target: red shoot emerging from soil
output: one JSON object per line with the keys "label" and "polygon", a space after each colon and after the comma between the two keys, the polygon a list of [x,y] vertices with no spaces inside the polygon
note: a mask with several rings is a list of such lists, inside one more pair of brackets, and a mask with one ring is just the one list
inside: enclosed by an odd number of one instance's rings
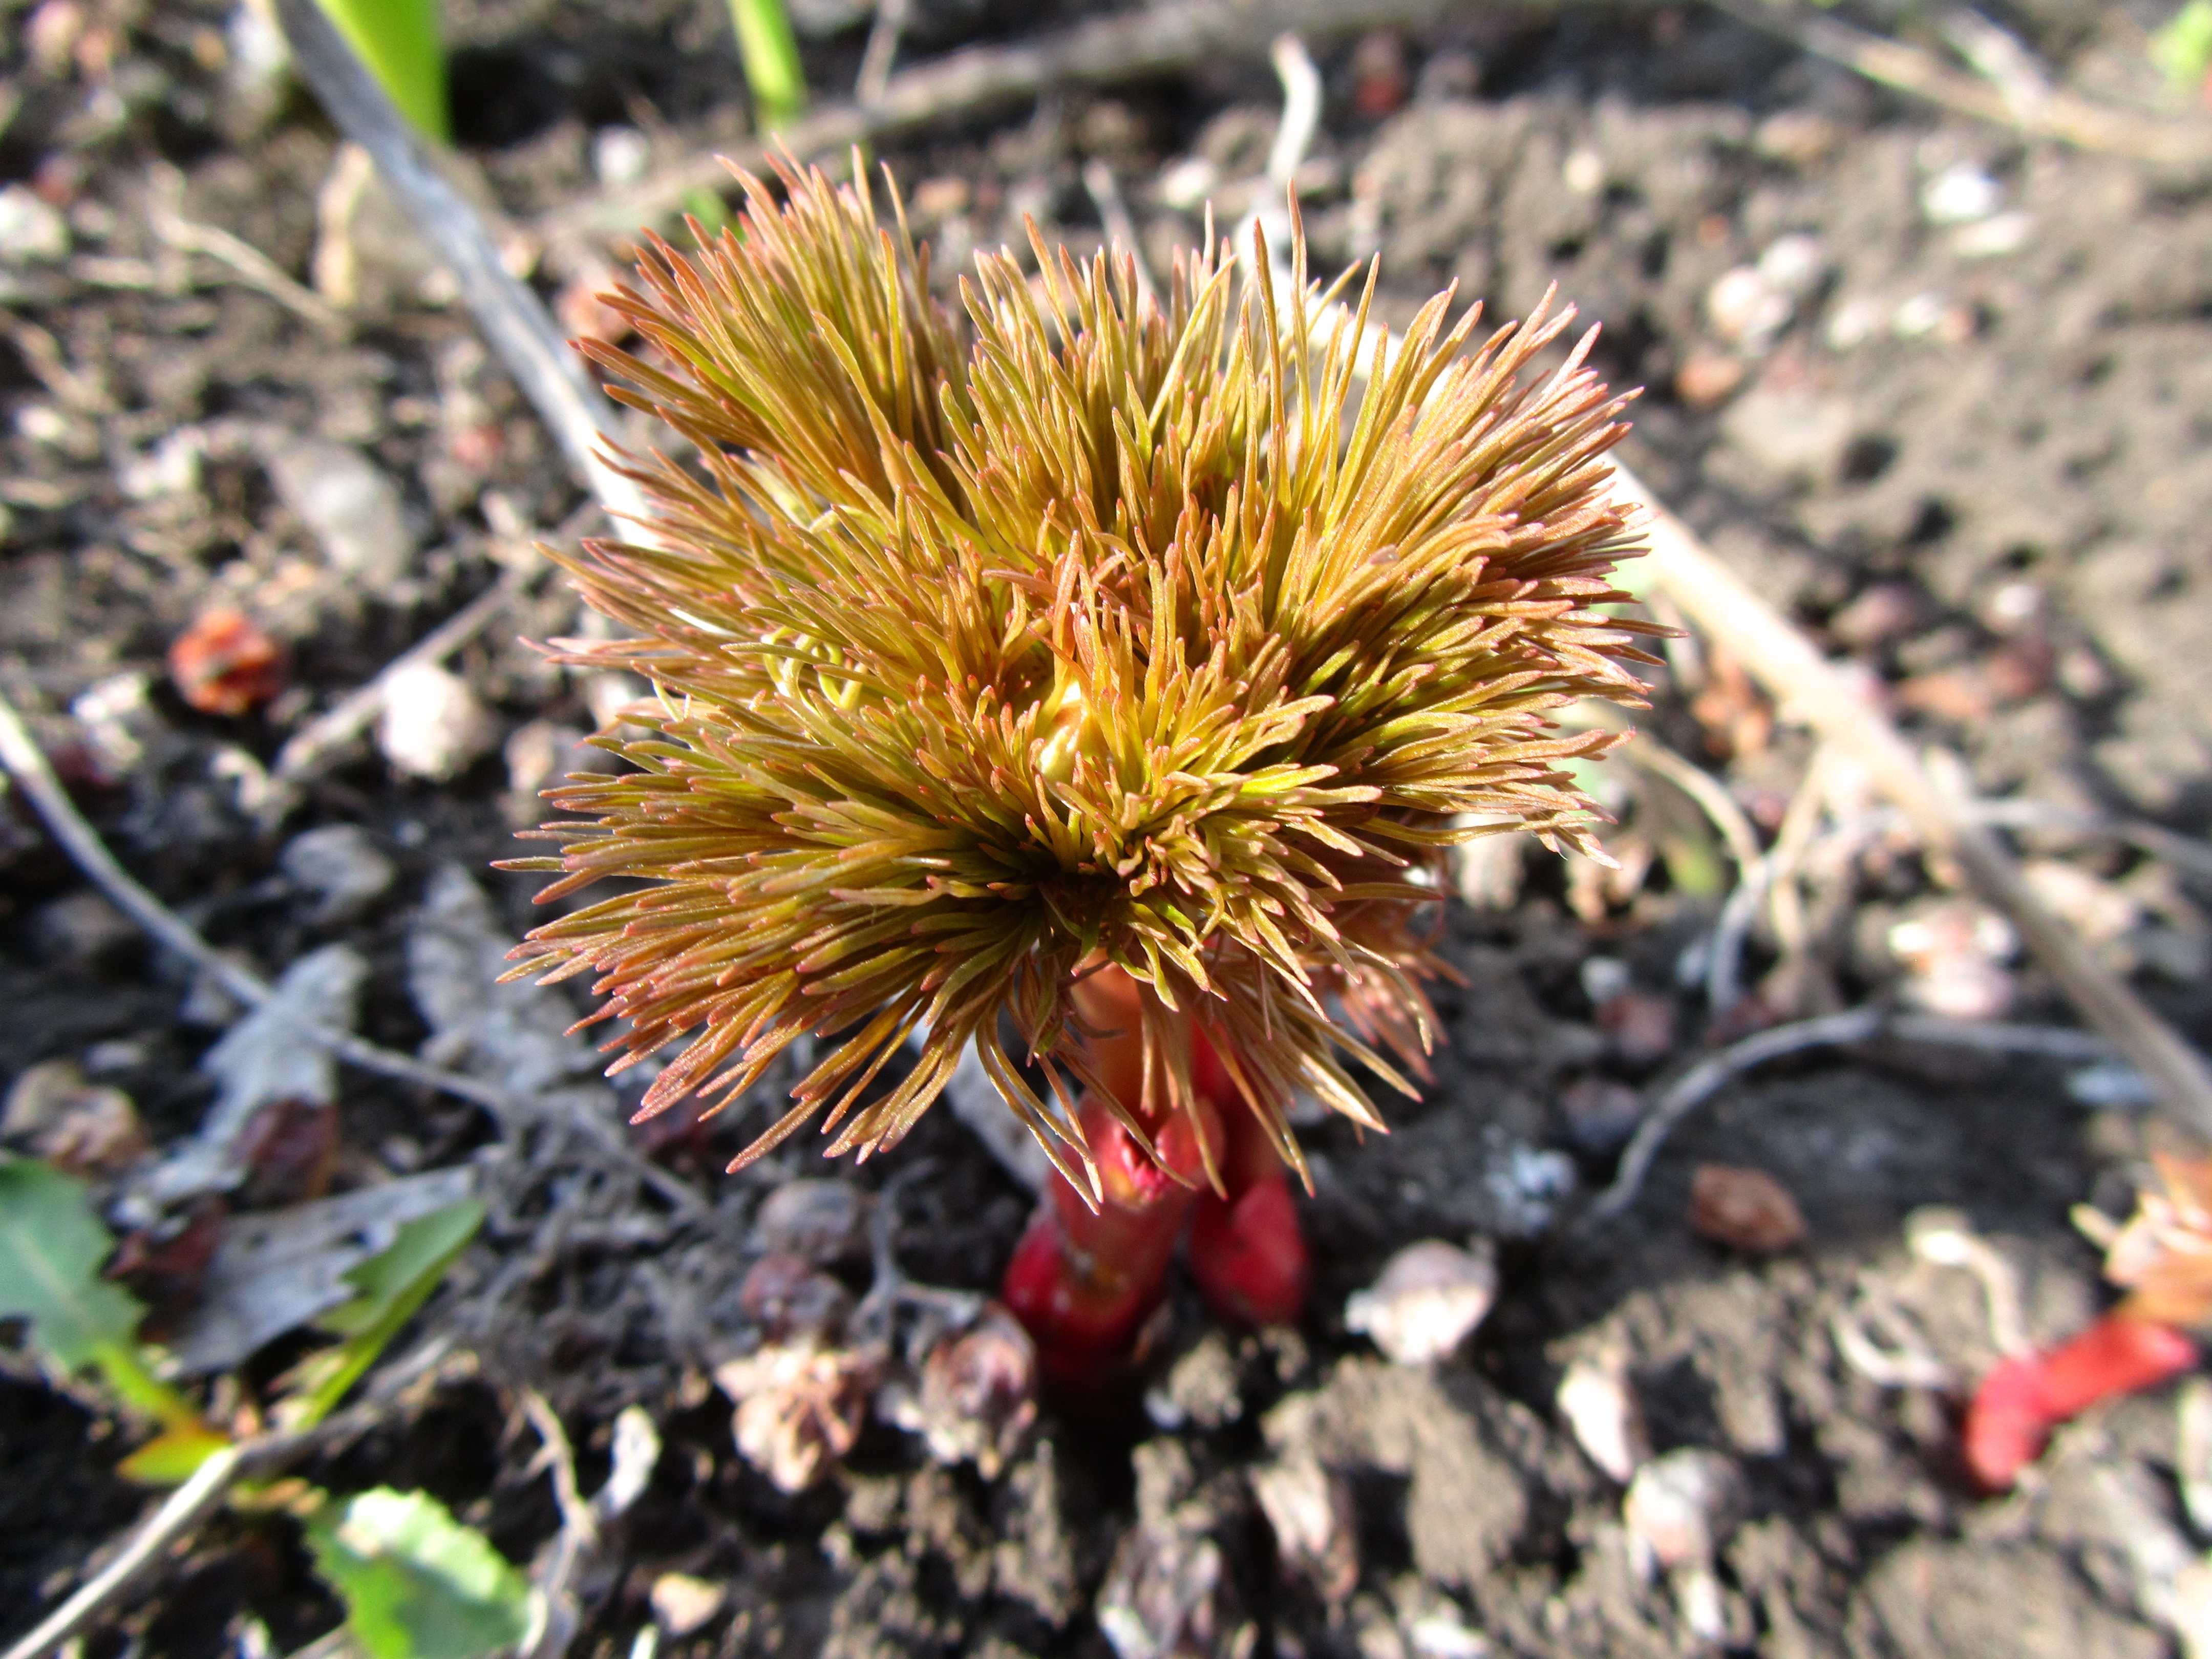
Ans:
{"label": "red shoot emerging from soil", "polygon": [[2117,1311],[2105,1315],[2080,1334],[2048,1352],[2003,1358],[1984,1378],[1968,1409],[1963,1432],[1963,1452],[1968,1472],[1985,1491],[2008,1491],[2021,1471],[2039,1455],[2054,1429],[2096,1404],[2154,1386],[2195,1365],[2198,1352],[2191,1339],[2172,1328]]}

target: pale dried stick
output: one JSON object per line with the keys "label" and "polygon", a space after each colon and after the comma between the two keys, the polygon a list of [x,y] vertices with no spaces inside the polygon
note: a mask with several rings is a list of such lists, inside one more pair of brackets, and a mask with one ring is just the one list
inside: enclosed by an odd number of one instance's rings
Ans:
{"label": "pale dried stick", "polygon": [[1881,1036],[1919,1043],[2081,1060],[2111,1058],[2116,1046],[2093,1033],[2062,1028],[1891,1014],[1880,1008],[1864,1006],[1839,1013],[1784,1024],[1759,1032],[1699,1060],[1662,1092],[1642,1120],[1621,1157],[1613,1182],[1595,1198],[1583,1215],[1585,1223],[1595,1224],[1615,1217],[1634,1201],[1668,1136],[1687,1115],[1738,1076],[1777,1059],[1818,1048],[1851,1045]]}
{"label": "pale dried stick", "polygon": [[143,1523],[118,1554],[29,1632],[13,1644],[0,1659],[44,1659],[76,1638],[181,1540],[220,1508],[237,1482],[278,1470],[321,1446],[333,1444],[374,1425],[393,1389],[389,1381],[373,1398],[304,1429],[276,1431],[219,1448]]}
{"label": "pale dried stick", "polygon": [[528,1659],[559,1659],[573,1641],[580,1620],[572,1583],[579,1569],[599,1544],[599,1532],[593,1506],[583,1498],[578,1486],[573,1448],[557,1413],[536,1389],[525,1388],[520,1401],[542,1443],[531,1468],[550,1471],[562,1525],[538,1573],[539,1594],[532,1626],[516,1650]]}
{"label": "pale dried stick", "polygon": [[2212,166],[2212,130],[2201,121],[2157,118],[2098,105],[2057,87],[2037,99],[2021,99],[2015,86],[2002,88],[1948,66],[1921,51],[1785,0],[1706,0],[1715,8],[1753,27],[1771,33],[1876,82],[1963,114],[2083,149],[2114,154],[2201,173]]}
{"label": "pale dried stick", "polygon": [[196,252],[216,258],[247,285],[271,297],[331,338],[343,337],[349,325],[337,311],[254,246],[225,229],[185,219],[176,205],[182,191],[182,179],[173,166],[157,164],[149,196],[147,223],[161,242],[180,252]]}
{"label": "pale dried stick", "polygon": [[1943,795],[1893,726],[1838,672],[1801,629],[1758,595],[1717,558],[1625,467],[1615,465],[1616,493],[1646,509],[1644,529],[1650,551],[1634,575],[1641,584],[1664,591],[1692,623],[1729,651],[1788,714],[1803,721],[1864,771],[1875,787],[1907,815],[1929,847],[1953,858],[1978,896],[2008,917],[2040,965],[2080,1012],[2147,1080],[2167,1111],[2198,1136],[2212,1139],[2212,1068],[2123,981],[2093,955],[2069,926],[2032,892],[2014,861],[1987,828]]}
{"label": "pale dried stick", "polygon": [[485,337],[560,447],[571,470],[615,519],[641,524],[648,514],[643,491],[601,453],[620,437],[611,409],[562,339],[544,307],[506,268],[496,243],[477,214],[441,173],[428,150],[314,0],[276,0],[277,16],[298,69],[344,136],[369,153],[384,180],[453,275]]}
{"label": "pale dried stick", "polygon": [[[125,871],[89,823],[78,813],[10,700],[0,693],[0,763],[26,795],[58,844],[85,874],[126,915],[165,948],[204,973],[232,1000],[258,1009],[276,1000],[272,985],[210,946],[196,931]],[[513,1133],[542,1113],[542,1108],[482,1080],[445,1070],[337,1029],[307,1021],[295,1021],[298,1036],[351,1066],[470,1101],[489,1112],[506,1133]],[[659,1192],[682,1212],[696,1217],[708,1213],[705,1201],[681,1180],[650,1163],[624,1139],[618,1127],[586,1110],[563,1112],[624,1170]]]}

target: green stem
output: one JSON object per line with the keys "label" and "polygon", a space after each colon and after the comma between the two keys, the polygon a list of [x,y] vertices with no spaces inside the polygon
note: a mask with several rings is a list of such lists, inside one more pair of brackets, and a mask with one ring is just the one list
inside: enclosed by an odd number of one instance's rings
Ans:
{"label": "green stem", "polygon": [[395,104],[422,134],[440,144],[450,142],[447,74],[434,0],[319,0],[324,10],[356,55],[374,75]]}
{"label": "green stem", "polygon": [[204,1427],[198,1411],[182,1395],[155,1376],[131,1348],[117,1342],[100,1342],[93,1349],[93,1357],[113,1392],[128,1406],[155,1419],[168,1431]]}
{"label": "green stem", "polygon": [[730,9],[756,111],[756,126],[763,132],[785,125],[805,106],[807,94],[794,34],[781,0],[730,0]]}

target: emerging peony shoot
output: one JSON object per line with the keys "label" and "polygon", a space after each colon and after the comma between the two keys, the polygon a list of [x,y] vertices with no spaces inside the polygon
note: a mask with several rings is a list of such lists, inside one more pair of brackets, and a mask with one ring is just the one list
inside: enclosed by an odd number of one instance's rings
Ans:
{"label": "emerging peony shoot", "polygon": [[935,1099],[968,1047],[1060,1173],[1006,1285],[1051,1373],[1095,1376],[1128,1355],[1188,1218],[1193,1273],[1218,1310],[1258,1322],[1296,1316],[1307,1270],[1285,1170],[1306,1174],[1285,1114],[1302,1096],[1382,1131],[1355,1072],[1410,1095],[1429,1047],[1437,863],[1455,842],[1508,827],[1581,848],[1597,814],[1560,766],[1613,740],[1554,732],[1547,714],[1586,696],[1637,702],[1635,624],[1613,618],[1613,566],[1635,546],[1603,463],[1623,405],[1583,364],[1588,337],[1548,375],[1532,368],[1573,314],[1537,315],[1484,337],[1439,295],[1387,353],[1368,315],[1376,279],[1310,289],[1297,246],[1294,295],[1277,293],[1261,247],[1244,278],[1225,243],[1179,258],[1161,302],[1141,297],[1129,256],[982,255],[960,284],[962,315],[939,306],[895,199],[886,223],[867,190],[789,168],[778,192],[752,178],[740,226],[690,255],[653,241],[636,289],[609,297],[648,344],[639,356],[587,344],[626,398],[698,447],[697,465],[631,458],[654,504],[653,546],[595,542],[571,563],[580,589],[628,638],[557,641],[556,661],[644,675],[658,695],[596,740],[638,769],[568,781],[548,797],[574,818],[548,827],[547,901],[612,878],[623,890],[535,930],[517,973],[592,974],[623,1066],[684,1042],[644,1097],[646,1116],[692,1097],[727,1104],[810,1037],[792,1106],[737,1160],[739,1166],[817,1121],[832,1156],[894,1146]]}

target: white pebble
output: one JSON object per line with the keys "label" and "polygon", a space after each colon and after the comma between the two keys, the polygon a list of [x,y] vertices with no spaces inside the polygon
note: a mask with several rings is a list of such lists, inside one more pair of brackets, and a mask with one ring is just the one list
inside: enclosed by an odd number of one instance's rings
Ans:
{"label": "white pebble", "polygon": [[12,185],[0,190],[0,258],[9,263],[58,260],[70,252],[70,238],[68,224],[61,213],[23,185]]}
{"label": "white pebble", "polygon": [[367,832],[356,824],[336,823],[305,831],[287,844],[279,857],[279,866],[287,879],[314,896],[313,916],[317,921],[341,921],[356,915],[389,889],[395,877],[395,867]]}
{"label": "white pebble", "polygon": [[1639,1402],[1620,1364],[1585,1358],[1573,1362],[1560,1382],[1555,1398],[1557,1408],[1586,1455],[1614,1481],[1626,1485],[1651,1455]]}
{"label": "white pebble", "polygon": [[2020,251],[2032,242],[2034,227],[2033,216],[2024,211],[2012,210],[1996,214],[1981,221],[1960,227],[1950,237],[1951,250],[1957,257],[1968,259],[2005,256]]}
{"label": "white pebble", "polygon": [[594,174],[601,184],[614,189],[634,184],[643,176],[651,161],[651,144],[645,134],[630,126],[617,125],[603,128],[592,137],[591,159]]}
{"label": "white pebble", "polygon": [[1964,224],[1989,218],[2002,205],[2002,188],[1985,173],[1971,164],[1960,163],[1944,169],[1928,180],[1921,191],[1920,206],[1928,222],[1940,225]]}
{"label": "white pebble", "polygon": [[377,731],[377,744],[387,761],[402,775],[436,781],[449,780],[490,748],[495,738],[491,717],[464,680],[441,666],[425,663],[402,667],[386,682],[384,704]]}
{"label": "white pebble", "polygon": [[1747,1496],[1742,1475],[1732,1461],[1715,1450],[1693,1447],[1677,1449],[1645,1463],[1638,1472],[1623,1499],[1623,1516],[1635,1547],[1650,1561],[1668,1570],[1710,1565],[1743,1516]]}
{"label": "white pebble", "polygon": [[1778,289],[1753,264],[1731,268],[1716,281],[1706,297],[1706,316],[1715,333],[1726,343],[1754,346],[1770,342],[1790,321],[1796,307],[1790,296]]}
{"label": "white pebble", "polygon": [[1345,1312],[1347,1328],[1368,1335],[1388,1358],[1401,1365],[1423,1364],[1450,1355],[1481,1322],[1495,1300],[1498,1282],[1495,1265],[1486,1250],[1479,1255],[1438,1240],[1424,1240],[1395,1254],[1373,1286],[1350,1297]]}

